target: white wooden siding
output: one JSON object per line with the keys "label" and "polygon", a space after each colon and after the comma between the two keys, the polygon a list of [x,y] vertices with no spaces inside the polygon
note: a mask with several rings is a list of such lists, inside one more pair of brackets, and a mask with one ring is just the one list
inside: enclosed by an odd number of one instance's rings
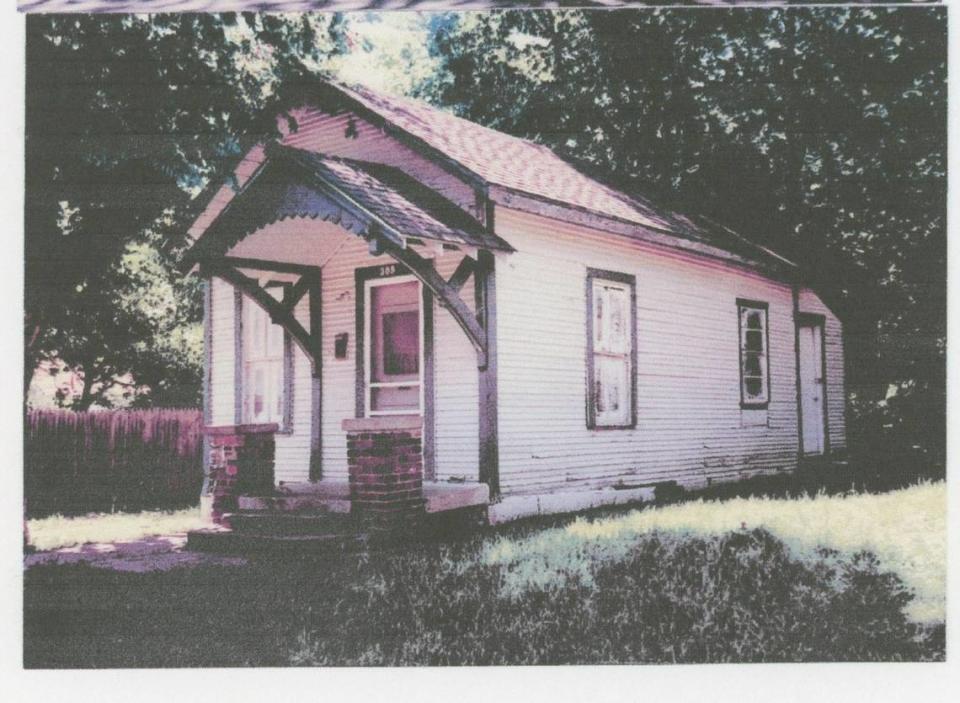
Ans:
{"label": "white wooden siding", "polygon": [[[415,152],[367,121],[351,113],[333,115],[312,107],[292,111],[298,123],[298,131],[285,135],[284,144],[325,154],[394,166],[428,186],[476,217],[476,200],[473,188],[438,165]],[[357,135],[347,138],[346,133],[351,118]]]}
{"label": "white wooden siding", "polygon": [[[518,251],[497,255],[500,471],[505,495],[677,480],[691,486],[795,467],[797,452],[794,330],[791,288],[747,271],[501,208],[497,220],[500,232]],[[638,426],[632,430],[586,430],[585,270],[588,266],[637,276]],[[370,256],[363,240],[344,234],[336,244],[323,249],[323,368],[322,469],[325,479],[347,479],[346,445],[340,422],[355,413],[355,268],[390,263]],[[452,316],[435,303],[435,450],[437,478],[477,479],[477,374],[474,351]],[[768,410],[740,410],[736,298],[760,300],[769,303],[771,397]],[[234,417],[234,289],[215,278],[212,289],[212,333],[211,407],[213,424],[230,424]],[[305,354],[294,346],[293,432],[277,436],[277,480],[304,481],[309,473],[311,406],[311,368]],[[811,291],[800,292],[800,311],[825,315],[829,430],[832,450],[845,447],[842,329],[838,320]],[[330,224],[304,220],[298,229],[306,242],[333,235]],[[346,360],[333,358],[333,338],[344,331],[350,337]],[[461,258],[453,252],[435,261],[441,274],[448,278]],[[289,222],[274,226],[283,237],[298,236]],[[299,320],[308,320],[307,299],[296,308]],[[472,280],[461,289],[472,307]]]}
{"label": "white wooden siding", "polygon": [[[791,287],[726,265],[644,245],[548,219],[500,208],[497,212],[498,233],[518,251],[497,257],[500,473],[504,494],[676,480],[690,486],[754,473],[795,468],[798,448],[793,307]],[[637,276],[638,422],[636,429],[586,429],[585,280],[588,266]],[[769,303],[771,397],[767,410],[740,410],[737,297]]]}
{"label": "white wooden siding", "polygon": [[[309,472],[311,444],[312,400],[312,366],[307,356],[298,345],[293,344],[293,383],[288,385],[292,392],[292,422],[287,431],[276,434],[275,467],[275,480],[280,481],[309,481]],[[309,302],[306,296],[295,307],[295,317],[309,330]]]}
{"label": "white wooden siding", "polygon": [[[496,231],[518,251],[496,254],[500,470],[503,493],[517,495],[675,480],[691,486],[795,467],[798,450],[794,319],[791,287],[725,263],[499,207]],[[386,257],[371,258],[363,241],[331,224],[309,220],[290,220],[259,230],[235,247],[234,254],[323,266],[322,470],[324,479],[347,479],[346,442],[340,423],[355,414],[355,268],[391,263]],[[637,283],[637,427],[631,430],[586,428],[586,267],[633,274]],[[478,479],[477,372],[474,351],[452,316],[435,302],[435,451],[437,478]],[[299,111],[300,131],[287,136],[284,143],[329,154],[393,165],[440,192],[468,212],[475,212],[472,188],[360,118],[355,118],[357,138],[345,137],[348,117],[309,110]],[[741,410],[736,298],[764,301],[769,304],[770,403],[766,410]],[[216,279],[212,291],[211,414],[214,425],[234,422],[234,370],[233,289]],[[311,408],[311,367],[302,351],[295,347],[292,434],[277,436],[277,480],[306,481],[309,471]],[[800,310],[826,317],[827,409],[831,450],[845,447],[842,326],[812,291],[800,293]],[[435,261],[439,271],[448,278],[461,258],[450,252]],[[338,333],[348,333],[347,357],[339,360],[333,357],[333,340]],[[263,156],[256,149],[240,164],[245,176]],[[297,317],[306,322],[309,305],[305,299],[297,308]],[[461,291],[472,308],[472,280]],[[214,202],[219,207],[230,198],[225,190]]]}
{"label": "white wooden siding", "polygon": [[846,449],[846,406],[844,376],[845,372],[844,363],[843,330],[841,322],[813,291],[805,289],[800,291],[799,302],[800,312],[817,314],[825,316],[824,342],[826,366],[827,418],[830,452]]}
{"label": "white wooden siding", "polygon": [[[436,476],[439,481],[453,477],[474,481],[478,480],[479,437],[478,432],[478,373],[476,352],[463,331],[451,314],[434,300],[435,353]],[[462,257],[459,253],[446,253],[434,262],[442,277],[449,279]],[[474,283],[471,275],[461,290],[461,296],[470,310],[474,310]]]}

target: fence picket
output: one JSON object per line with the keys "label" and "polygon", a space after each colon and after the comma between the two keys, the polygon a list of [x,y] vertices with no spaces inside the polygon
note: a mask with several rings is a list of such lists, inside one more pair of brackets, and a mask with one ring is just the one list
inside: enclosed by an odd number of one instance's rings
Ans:
{"label": "fence picket", "polygon": [[202,415],[198,409],[159,408],[138,410],[99,411],[78,413],[67,410],[36,410],[27,412],[24,442],[25,506],[30,517],[58,514],[70,515],[117,510],[176,509],[196,504],[202,483]]}

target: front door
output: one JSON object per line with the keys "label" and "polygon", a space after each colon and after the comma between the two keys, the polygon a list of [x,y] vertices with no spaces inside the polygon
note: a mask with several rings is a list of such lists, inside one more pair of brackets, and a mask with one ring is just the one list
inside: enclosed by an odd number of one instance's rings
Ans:
{"label": "front door", "polygon": [[367,397],[365,406],[369,416],[408,414],[420,414],[422,405],[422,330],[420,281],[405,276],[402,280],[392,277],[368,281],[366,288],[367,351],[368,355],[365,365]]}
{"label": "front door", "polygon": [[799,340],[800,393],[801,401],[802,431],[802,446],[804,455],[819,455],[825,452],[825,413],[824,409],[825,389],[823,355],[823,327],[821,322],[801,324],[798,330]]}

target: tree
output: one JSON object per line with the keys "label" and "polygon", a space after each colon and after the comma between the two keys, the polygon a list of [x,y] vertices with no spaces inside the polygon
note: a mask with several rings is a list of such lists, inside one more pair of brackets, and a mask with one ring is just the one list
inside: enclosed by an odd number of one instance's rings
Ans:
{"label": "tree", "polygon": [[137,384],[148,384],[154,401],[195,402],[199,385],[199,356],[185,329],[200,320],[199,286],[177,279],[173,265],[186,243],[186,229],[203,204],[196,196],[207,183],[225,180],[239,156],[254,143],[276,134],[276,116],[286,105],[286,97],[307,77],[321,71],[326,60],[343,50],[337,15],[244,15],[183,14],[148,16],[98,15],[32,15],[27,18],[25,388],[40,360],[55,357],[83,374],[86,387],[74,407],[81,409],[100,401],[121,376],[132,372]]}
{"label": "tree", "polygon": [[915,394],[925,414],[911,419],[915,436],[942,452],[945,427],[946,20],[943,8],[792,8],[773,10],[704,11],[524,12],[468,15],[436,25],[433,48],[444,68],[418,89],[421,95],[482,123],[546,144],[590,172],[605,174],[615,185],[684,211],[703,214],[798,261],[806,278],[844,318],[850,394],[870,407],[882,406],[891,386],[901,394]]}

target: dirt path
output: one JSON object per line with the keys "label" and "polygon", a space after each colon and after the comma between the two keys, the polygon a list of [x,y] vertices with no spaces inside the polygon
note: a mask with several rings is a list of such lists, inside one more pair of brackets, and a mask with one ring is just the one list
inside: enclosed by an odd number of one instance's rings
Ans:
{"label": "dirt path", "polygon": [[168,535],[145,537],[137,540],[93,543],[58,548],[26,555],[24,559],[25,568],[54,564],[88,564],[94,567],[120,571],[141,573],[209,565],[228,565],[243,566],[247,560],[237,557],[227,557],[203,553],[186,551],[186,533],[176,533]]}

